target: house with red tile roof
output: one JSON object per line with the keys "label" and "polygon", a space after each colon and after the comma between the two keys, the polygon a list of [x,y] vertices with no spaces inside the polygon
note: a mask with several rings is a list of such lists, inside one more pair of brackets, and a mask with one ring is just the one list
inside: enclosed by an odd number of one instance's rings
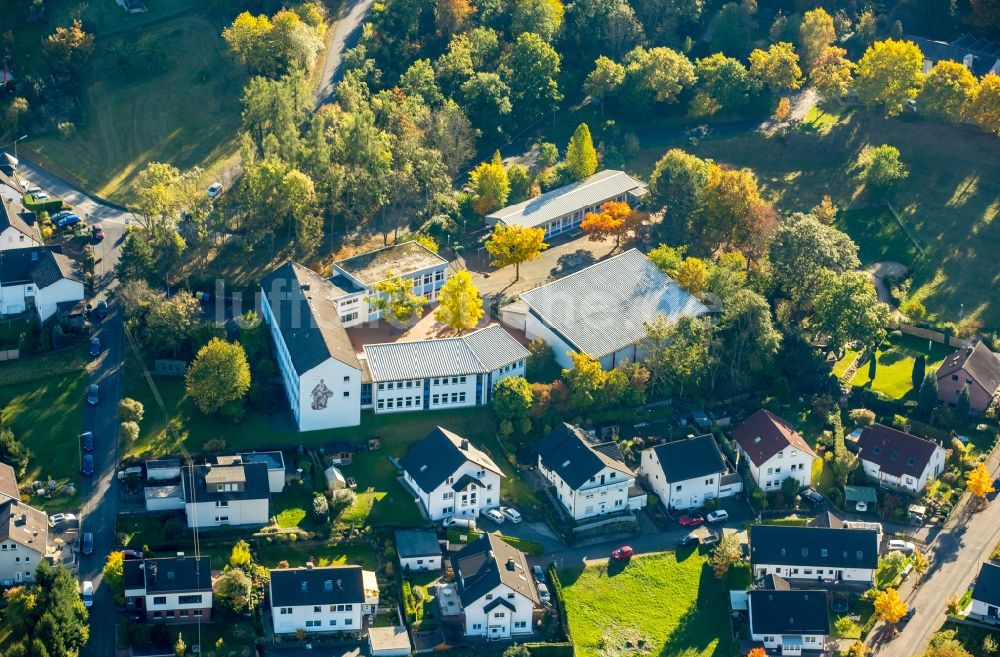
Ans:
{"label": "house with red tile roof", "polygon": [[967,385],[969,390],[969,406],[971,411],[983,412],[987,409],[1000,392],[1000,357],[993,353],[980,341],[973,346],[961,349],[948,356],[939,367],[936,373],[939,399],[951,406],[955,406],[963,388]]}
{"label": "house with red tile roof", "polygon": [[880,486],[918,494],[923,491],[929,479],[939,476],[944,470],[946,454],[944,449],[936,443],[880,424],[875,424],[863,429],[858,441],[860,462],[866,475],[872,479],[878,481]]}
{"label": "house with red tile roof", "polygon": [[813,464],[818,458],[814,451],[788,421],[761,408],[735,429],[733,435],[741,457],[745,459],[752,475],[758,486],[766,492],[779,491],[783,481],[791,476],[802,486],[810,485]]}

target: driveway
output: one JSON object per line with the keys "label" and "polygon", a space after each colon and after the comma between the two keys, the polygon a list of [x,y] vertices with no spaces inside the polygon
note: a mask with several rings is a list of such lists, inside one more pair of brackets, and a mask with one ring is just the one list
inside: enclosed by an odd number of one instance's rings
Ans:
{"label": "driveway", "polygon": [[316,108],[329,101],[333,94],[336,82],[339,78],[338,74],[343,52],[354,44],[359,36],[358,31],[374,0],[350,0],[341,10],[336,20],[327,50],[326,56],[320,81],[314,93]]}

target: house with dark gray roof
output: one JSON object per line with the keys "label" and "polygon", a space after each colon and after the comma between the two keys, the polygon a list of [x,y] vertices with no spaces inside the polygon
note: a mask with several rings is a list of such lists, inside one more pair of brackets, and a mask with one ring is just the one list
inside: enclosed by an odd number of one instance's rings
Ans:
{"label": "house with dark gray roof", "polygon": [[26,211],[17,195],[11,192],[15,191],[4,185],[0,189],[7,193],[0,194],[0,252],[42,246],[42,241],[35,213]]}
{"label": "house with dark gray roof", "polygon": [[939,367],[936,373],[938,388],[938,399],[955,407],[963,389],[968,389],[970,412],[983,413],[1000,394],[1000,358],[989,349],[981,340],[973,345],[963,348],[948,356]]}
{"label": "house with dark gray roof", "polygon": [[916,494],[922,492],[930,479],[939,476],[945,469],[946,452],[940,444],[881,424],[875,424],[863,429],[858,441],[859,452],[858,457],[866,475],[884,487]]}
{"label": "house with dark gray roof", "polygon": [[20,494],[16,474],[12,466],[6,463],[0,462],[0,501],[4,498],[20,499]]}
{"label": "house with dark gray roof", "polygon": [[732,496],[742,492],[742,482],[721,452],[713,435],[706,435],[683,439],[654,446],[641,451],[639,476],[644,477],[648,485],[660,498],[661,502],[669,508],[680,510],[700,508],[708,500]]}
{"label": "house with dark gray roof", "polygon": [[572,368],[570,353],[585,353],[598,360],[606,370],[624,362],[640,360],[644,355],[644,348],[647,338],[646,323],[661,316],[672,322],[684,317],[695,317],[708,314],[708,308],[657,267],[640,251],[632,249],[519,295],[527,308],[525,319],[525,332],[528,339],[542,338],[552,347],[556,361],[565,368]]}
{"label": "house with dark gray roof", "polygon": [[46,513],[22,502],[17,498],[0,496],[0,582],[7,586],[13,584],[33,582],[36,568],[49,552],[48,547],[48,518]]}
{"label": "house with dark gray roof", "polygon": [[640,203],[647,190],[647,185],[623,172],[615,170],[602,170],[585,179],[553,190],[534,198],[497,210],[487,215],[485,219],[488,226],[501,224],[544,229],[546,239],[562,233],[573,231],[579,227],[587,213],[599,212],[602,204],[609,201],[625,202],[634,207]]}
{"label": "house with dark gray roof", "polygon": [[302,568],[270,569],[269,594],[274,634],[288,634],[303,630],[308,633],[343,632],[360,632],[363,628],[364,617],[373,614],[378,606],[379,589],[374,571],[365,571],[358,565],[315,567],[309,566]]}
{"label": "house with dark gray roof", "polygon": [[765,409],[760,409],[733,430],[733,438],[749,469],[751,475],[759,487],[766,492],[778,491],[786,478],[794,478],[800,486],[810,485],[813,464],[818,458],[813,450],[789,422]]}
{"label": "house with dark gray roof", "polygon": [[455,574],[457,603],[441,606],[446,621],[459,619],[465,635],[496,640],[514,638],[532,633],[535,619],[541,613],[542,607],[537,588],[525,555],[494,534],[487,533],[452,556],[451,563]]}
{"label": "house with dark gray roof", "polygon": [[748,610],[751,639],[763,645],[765,649],[780,655],[801,655],[824,650],[830,627],[827,590],[753,590],[748,595]]}
{"label": "house with dark gray roof", "polygon": [[182,468],[182,481],[187,521],[189,527],[207,528],[225,526],[261,526],[268,523],[270,491],[267,464],[260,462],[249,463],[235,462],[227,465],[211,464],[195,465]]}
{"label": "house with dark gray roof", "polygon": [[498,507],[500,503],[500,479],[505,476],[490,456],[466,439],[440,427],[436,427],[425,437],[413,445],[399,461],[405,485],[412,491],[426,516],[433,521],[443,520],[452,517],[475,518],[481,511]]}
{"label": "house with dark gray roof", "polygon": [[985,562],[981,566],[973,586],[970,606],[968,611],[974,617],[992,623],[1000,623],[1000,566],[992,562]]}
{"label": "house with dark gray roof", "polygon": [[71,306],[85,298],[81,274],[76,263],[56,249],[42,246],[32,246],[25,248],[0,250],[0,315],[13,315],[33,310],[44,323],[62,307]]}
{"label": "house with dark gray roof", "polygon": [[992,72],[1000,75],[1000,42],[965,34],[950,42],[943,42],[907,34],[906,39],[911,41],[919,47],[923,56],[922,71],[927,74],[939,61],[951,61],[962,64],[977,78]]}
{"label": "house with dark gray roof", "polygon": [[851,584],[868,587],[873,583],[879,555],[879,532],[875,530],[765,525],[752,525],[749,531],[751,565],[755,580],[773,574],[796,583],[814,583],[821,586],[841,584]]}
{"label": "house with dark gray roof", "polygon": [[210,558],[205,556],[200,557],[179,555],[170,557],[129,560],[124,561],[124,591],[127,610],[142,614],[147,621],[184,622],[196,622],[210,620],[213,601],[212,576]]}
{"label": "house with dark gray roof", "polygon": [[536,446],[539,472],[554,486],[556,497],[573,520],[581,520],[611,513],[624,511],[629,508],[629,491],[635,482],[634,474],[626,464],[617,443],[613,441],[599,441],[578,426],[561,423],[538,442]]}
{"label": "house with dark gray roof", "polygon": [[396,548],[401,568],[405,571],[433,571],[440,570],[442,566],[442,548],[435,531],[417,530],[396,530],[395,535]]}

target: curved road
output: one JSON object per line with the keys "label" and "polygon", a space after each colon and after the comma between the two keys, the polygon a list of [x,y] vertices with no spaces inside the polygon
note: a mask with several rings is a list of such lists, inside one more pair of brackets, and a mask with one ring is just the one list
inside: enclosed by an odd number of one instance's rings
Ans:
{"label": "curved road", "polygon": [[358,31],[368,12],[374,0],[347,0],[347,4],[342,7],[337,17],[329,43],[320,81],[314,93],[316,109],[329,100],[333,94],[339,75],[339,70],[343,52],[357,41],[359,35]]}

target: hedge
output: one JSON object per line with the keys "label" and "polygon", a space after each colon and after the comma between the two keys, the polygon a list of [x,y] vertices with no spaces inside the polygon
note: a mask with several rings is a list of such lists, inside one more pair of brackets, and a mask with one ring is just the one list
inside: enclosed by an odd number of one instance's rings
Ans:
{"label": "hedge", "polygon": [[559,614],[560,627],[567,643],[572,645],[573,641],[571,634],[564,597],[563,588],[554,562],[548,566],[548,576],[552,588],[551,593],[553,598],[553,602]]}
{"label": "hedge", "polygon": [[24,207],[28,210],[34,212],[40,212],[44,211],[51,214],[60,210],[63,206],[63,200],[59,198],[52,198],[41,200],[35,199],[34,195],[25,195],[23,198]]}
{"label": "hedge", "polygon": [[568,642],[562,642],[560,643],[525,643],[524,645],[528,650],[532,657],[574,657],[574,647],[572,643]]}

